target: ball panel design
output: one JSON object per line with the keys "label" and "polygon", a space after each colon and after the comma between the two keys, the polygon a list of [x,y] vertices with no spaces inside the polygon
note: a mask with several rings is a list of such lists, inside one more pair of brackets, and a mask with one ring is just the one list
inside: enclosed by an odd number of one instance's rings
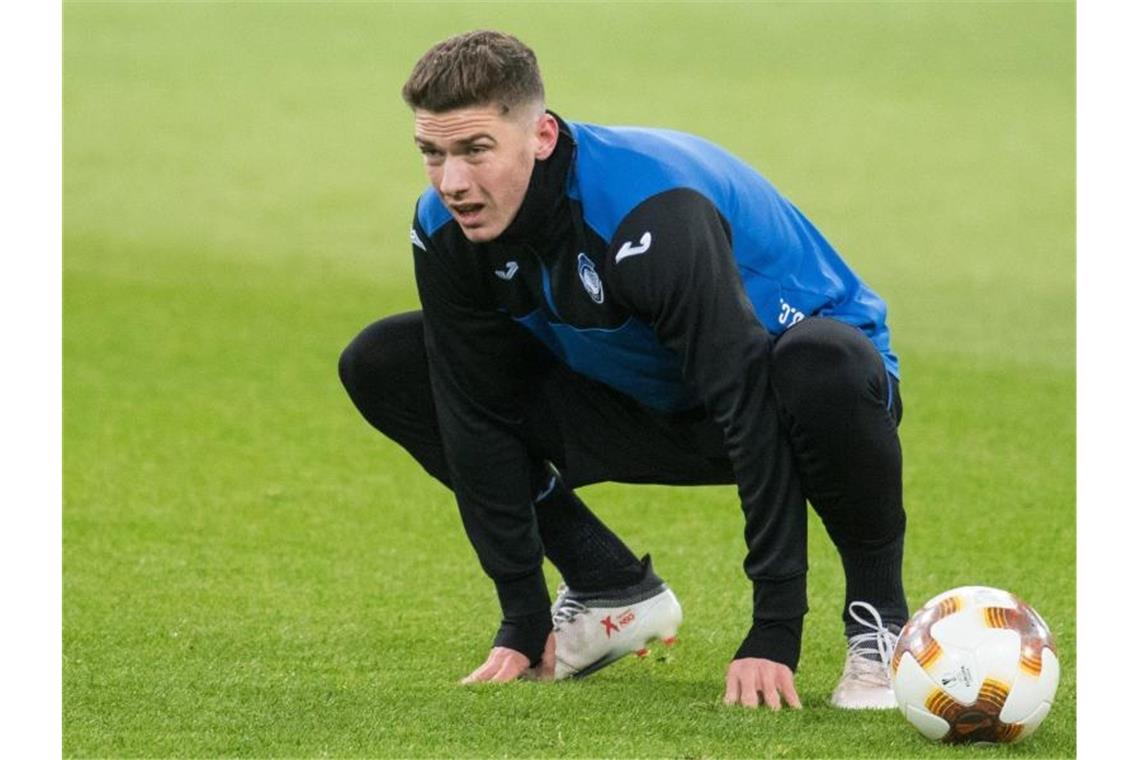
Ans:
{"label": "ball panel design", "polygon": [[930,691],[937,686],[911,653],[907,652],[901,658],[897,670],[892,679],[892,685],[898,705],[923,706]]}
{"label": "ball panel design", "polygon": [[1020,735],[1014,741],[1019,741],[1029,737],[1034,733],[1043,721],[1051,709],[1051,702],[1044,702],[1037,707],[1033,712],[1022,721],[1018,723],[1022,728]]}
{"label": "ball panel design", "polygon": [[950,731],[941,740],[947,743],[1004,742],[1013,740],[1021,731],[1020,725],[1004,723],[998,718],[1009,692],[1009,685],[995,679],[986,678],[980,686],[976,700],[969,704],[962,704],[937,686],[930,691],[925,702],[926,711],[941,718],[950,726]]}
{"label": "ball panel design", "polygon": [[950,730],[950,726],[944,719],[909,704],[905,709],[906,718],[925,736],[932,741],[940,741]]}
{"label": "ball panel design", "polygon": [[1045,713],[1041,713],[1041,720],[1047,712],[1056,692],[1059,681],[1060,668],[1056,657],[1051,649],[1043,649],[1041,655],[1041,670],[1039,675],[1032,675],[1021,671],[1014,682],[1013,687],[1000,716],[1003,721],[1008,722],[1028,723],[1032,715],[1036,714],[1042,704],[1045,703]]}
{"label": "ball panel design", "polygon": [[1010,630],[990,628],[985,625],[983,611],[975,607],[969,607],[935,622],[931,627],[931,636],[938,641],[944,650],[954,648],[962,650],[974,650],[984,645],[995,636],[1002,637],[1009,641],[1013,641],[1015,650],[1017,646],[1018,632]]}
{"label": "ball panel design", "polygon": [[957,609],[951,611],[956,611],[968,605],[972,606],[1015,607],[1016,603],[1012,595],[1005,591],[991,587],[981,586],[961,586],[942,593],[931,599],[925,606],[939,605],[948,600],[955,599],[958,605]]}
{"label": "ball panel design", "polygon": [[953,647],[953,649],[944,646],[942,655],[934,666],[925,669],[933,683],[947,693],[948,697],[966,705],[974,702],[982,685],[982,676],[983,672],[972,649]]}
{"label": "ball panel design", "polygon": [[1047,648],[1055,651],[1055,643],[1051,632],[1037,612],[1018,598],[1013,597],[1016,603],[1015,607],[1011,609],[988,607],[984,609],[984,616],[988,627],[1016,631],[1020,637],[1021,649],[1019,661],[1020,668],[1032,676],[1041,673],[1042,651]]}
{"label": "ball panel design", "polygon": [[1012,685],[1020,671],[1018,655],[1022,642],[1017,632],[1008,630],[986,629],[985,634],[973,651],[979,673],[989,678],[993,678]]}
{"label": "ball panel design", "polygon": [[1022,672],[1029,676],[1034,677],[1040,676],[1042,669],[1042,659],[1041,654],[1032,652],[1023,651],[1019,658],[1019,666]]}
{"label": "ball panel design", "polygon": [[932,667],[941,654],[941,647],[931,634],[931,628],[938,621],[960,610],[964,601],[952,591],[941,595],[930,601],[908,621],[901,631],[892,661],[892,672],[897,671],[899,660],[903,653],[909,652],[925,667]]}

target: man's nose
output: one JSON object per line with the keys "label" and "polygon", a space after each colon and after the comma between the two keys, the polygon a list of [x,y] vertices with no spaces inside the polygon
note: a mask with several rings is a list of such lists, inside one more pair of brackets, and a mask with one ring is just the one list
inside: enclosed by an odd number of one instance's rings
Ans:
{"label": "man's nose", "polygon": [[469,179],[467,167],[463,161],[457,157],[455,158],[448,156],[443,163],[440,186],[440,191],[444,196],[453,197],[461,197],[469,188]]}

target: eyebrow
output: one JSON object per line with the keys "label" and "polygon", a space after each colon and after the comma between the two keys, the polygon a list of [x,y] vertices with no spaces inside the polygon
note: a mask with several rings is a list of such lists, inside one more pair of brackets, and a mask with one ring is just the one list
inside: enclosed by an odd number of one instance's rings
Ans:
{"label": "eyebrow", "polygon": [[[497,144],[497,142],[493,136],[488,133],[479,133],[475,135],[456,141],[458,145],[463,146],[469,145],[481,139],[485,139]],[[414,141],[420,146],[433,148],[438,147],[435,143],[429,140],[415,136]]]}

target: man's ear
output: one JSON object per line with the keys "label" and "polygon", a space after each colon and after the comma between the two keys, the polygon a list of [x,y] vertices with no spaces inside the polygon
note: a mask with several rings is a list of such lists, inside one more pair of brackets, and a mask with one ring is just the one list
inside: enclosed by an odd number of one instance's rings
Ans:
{"label": "man's ear", "polygon": [[546,160],[553,152],[558,140],[559,129],[556,119],[549,113],[544,111],[536,123],[536,136],[538,147],[536,154],[536,160]]}

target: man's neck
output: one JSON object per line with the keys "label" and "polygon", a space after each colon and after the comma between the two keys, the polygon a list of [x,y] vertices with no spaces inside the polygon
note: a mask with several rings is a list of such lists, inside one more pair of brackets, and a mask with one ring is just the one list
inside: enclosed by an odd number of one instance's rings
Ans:
{"label": "man's neck", "polygon": [[567,209],[568,200],[565,193],[566,180],[574,152],[573,139],[563,121],[558,118],[559,128],[558,141],[552,154],[545,160],[536,162],[533,168],[527,191],[516,217],[497,239],[505,243],[517,243],[522,242],[539,243],[557,235],[566,221],[562,219]]}

